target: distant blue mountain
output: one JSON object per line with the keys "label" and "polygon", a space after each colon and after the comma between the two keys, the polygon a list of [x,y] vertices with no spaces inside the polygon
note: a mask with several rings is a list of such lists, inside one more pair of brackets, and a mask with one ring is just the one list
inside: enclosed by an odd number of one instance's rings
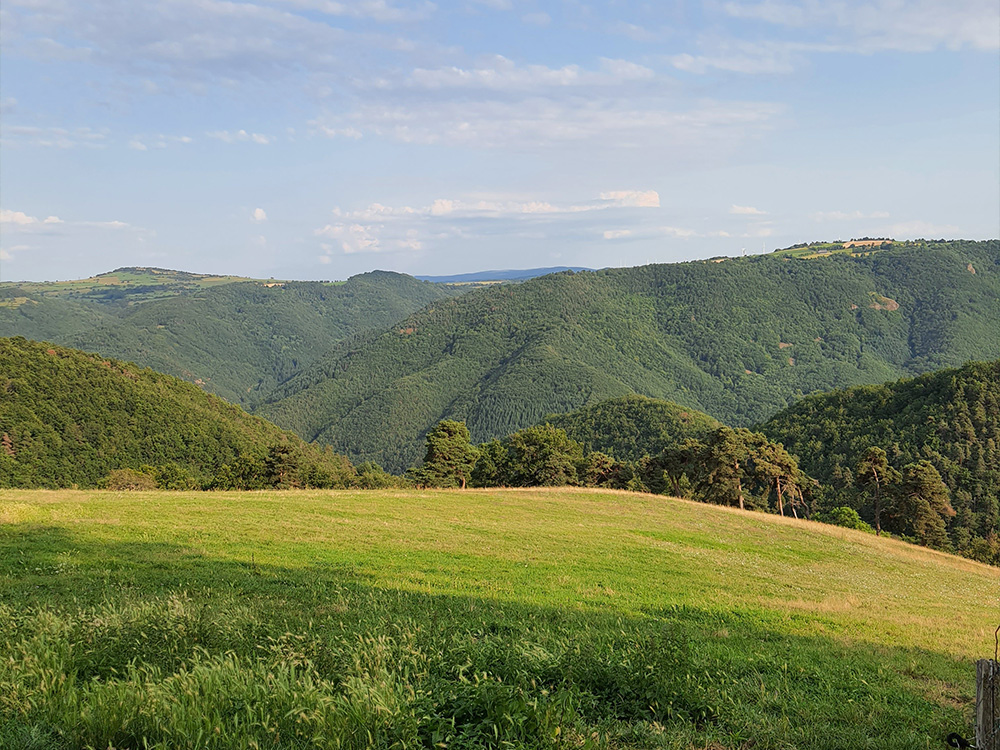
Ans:
{"label": "distant blue mountain", "polygon": [[558,272],[569,271],[577,272],[595,270],[582,267],[569,267],[562,266],[556,267],[514,270],[494,270],[443,276],[434,276],[418,275],[416,279],[438,283],[450,283],[504,281],[521,281]]}

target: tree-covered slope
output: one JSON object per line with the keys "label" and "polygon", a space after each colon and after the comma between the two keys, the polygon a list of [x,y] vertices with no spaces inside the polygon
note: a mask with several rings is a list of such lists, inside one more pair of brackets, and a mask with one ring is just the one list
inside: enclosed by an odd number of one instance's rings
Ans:
{"label": "tree-covered slope", "polygon": [[198,482],[211,477],[222,467],[242,456],[264,457],[271,446],[285,446],[333,471],[349,471],[349,465],[340,458],[325,454],[270,423],[181,380],[130,364],[50,344],[18,338],[0,338],[0,487],[38,487],[95,486],[114,470],[172,466]]}
{"label": "tree-covered slope", "polygon": [[115,312],[97,304],[72,300],[50,298],[10,285],[2,285],[0,289],[0,336],[22,336],[29,339],[53,341],[64,341],[78,334],[111,324],[115,317]]}
{"label": "tree-covered slope", "polygon": [[689,438],[701,439],[722,425],[717,420],[697,410],[668,401],[637,395],[629,395],[604,401],[567,413],[550,415],[544,420],[555,427],[565,430],[568,436],[581,444],[586,452],[598,451],[624,461],[635,461],[647,455],[656,456],[665,449]]}
{"label": "tree-covered slope", "polygon": [[1000,355],[1000,241],[919,243],[857,256],[843,255],[807,260],[781,255],[550,275],[517,285],[483,289],[433,305],[384,331],[348,340],[268,397],[260,412],[309,439],[317,438],[357,458],[376,460],[398,470],[414,464],[419,458],[423,435],[443,417],[466,421],[476,442],[507,434],[557,413],[632,393],[672,400],[734,425],[758,423],[808,393],[857,384],[877,382]]}
{"label": "tree-covered slope", "polygon": [[[19,335],[58,343],[131,361],[194,382],[232,402],[247,405],[294,374],[342,339],[370,328],[381,328],[437,299],[461,293],[457,288],[422,282],[402,274],[378,271],[359,275],[339,284],[316,282],[243,282],[204,287],[179,287],[171,296],[117,308],[49,296],[31,298],[35,301],[0,311],[0,335]],[[45,321],[37,320],[45,310]]]}
{"label": "tree-covered slope", "polygon": [[977,362],[897,382],[851,388],[808,397],[764,423],[760,429],[772,439],[782,442],[809,474],[831,488],[832,496],[827,503],[854,506],[869,523],[874,517],[874,487],[863,485],[858,476],[858,464],[871,446],[885,450],[889,465],[898,470],[909,464],[927,459],[937,469],[949,490],[955,514],[947,523],[952,545],[965,552],[976,537],[984,539],[1000,534],[1000,360],[987,363]]}

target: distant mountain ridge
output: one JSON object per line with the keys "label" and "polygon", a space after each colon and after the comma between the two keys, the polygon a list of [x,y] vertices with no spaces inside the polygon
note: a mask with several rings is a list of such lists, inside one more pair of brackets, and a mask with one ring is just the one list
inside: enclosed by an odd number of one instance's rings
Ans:
{"label": "distant mountain ridge", "polygon": [[[143,297],[139,304],[114,304],[70,286],[70,291],[37,292],[34,286],[0,285],[0,335],[46,340],[131,361],[194,382],[232,402],[248,406],[343,339],[372,328],[381,328],[434,301],[464,293],[467,289],[423,282],[402,274],[374,270],[337,283],[317,282],[243,281],[174,288],[156,298]],[[96,292],[130,294],[134,288],[122,280],[125,268],[111,274],[123,283],[96,286]],[[166,273],[182,282],[191,274]],[[149,289],[145,282],[138,289]]]}
{"label": "distant mountain ridge", "polygon": [[595,270],[591,268],[559,266],[546,268],[524,269],[492,270],[459,274],[438,276],[416,275],[416,279],[438,283],[467,283],[501,281],[522,281],[549,274],[570,271],[575,272]]}
{"label": "distant mountain ridge", "polygon": [[373,460],[399,471],[417,462],[424,434],[443,417],[465,420],[478,443],[537,423],[547,415],[634,393],[671,400],[733,425],[756,425],[806,394],[856,384],[879,382],[1000,355],[1000,241],[915,243],[856,256],[848,253],[807,260],[781,254],[544,276],[515,285],[497,285],[435,304],[387,328],[346,340],[272,393],[258,411],[309,439],[324,442],[358,460]]}

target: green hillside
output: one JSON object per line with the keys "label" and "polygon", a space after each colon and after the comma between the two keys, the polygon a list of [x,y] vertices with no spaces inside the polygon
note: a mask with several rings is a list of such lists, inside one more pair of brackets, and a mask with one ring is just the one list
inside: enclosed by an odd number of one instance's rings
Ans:
{"label": "green hillside", "polygon": [[248,461],[264,466],[268,460],[281,459],[324,470],[331,484],[345,484],[354,471],[344,459],[306,445],[293,435],[181,380],[124,362],[20,338],[0,338],[0,487],[95,487],[114,471],[128,469],[199,485],[216,478],[223,467],[246,466]]}
{"label": "green hillside", "polygon": [[[1000,560],[1000,360],[988,363],[977,362],[907,380],[852,388],[808,397],[769,420],[759,429],[797,455],[804,470],[830,488],[827,504],[853,506],[867,522],[874,523],[875,486],[858,476],[858,465],[870,447],[884,449],[889,466],[900,473],[908,465],[927,459],[946,483],[955,514],[947,523],[952,546],[976,558]],[[883,477],[881,492],[891,494],[893,482]]]}
{"label": "green hillside", "polygon": [[549,415],[544,422],[565,430],[570,438],[580,443],[586,452],[598,451],[624,461],[635,461],[646,455],[656,456],[666,448],[690,438],[701,439],[721,425],[717,420],[699,411],[664,400],[635,395],[630,395],[604,401],[569,413]]}
{"label": "green hillside", "polygon": [[463,297],[438,303],[379,333],[361,336],[339,345],[313,366],[273,392],[260,412],[309,439],[317,439],[360,460],[375,460],[400,471],[420,458],[423,435],[443,417],[465,420],[476,442],[508,434],[557,413],[633,393],[668,399],[736,426],[759,423],[807,393],[891,379],[1000,355],[1000,241],[922,243],[860,255],[838,254],[808,260],[780,255],[550,275],[517,285],[476,290]]}
{"label": "green hillside", "polygon": [[104,285],[85,291],[40,294],[34,287],[0,289],[10,299],[20,294],[21,304],[0,306],[0,334],[46,340],[131,361],[194,382],[234,403],[247,405],[300,370],[338,342],[360,331],[384,327],[437,299],[462,293],[458,288],[421,282],[403,274],[375,271],[335,284],[320,282],[262,282],[214,283],[227,277],[196,278],[185,287],[188,274],[172,273],[180,278],[158,297],[136,304],[111,306],[94,302],[95,294],[134,293],[140,286]]}
{"label": "green hillside", "polygon": [[753,750],[936,749],[950,731],[970,737],[975,699],[975,660],[992,654],[1000,571],[967,560],[837,527],[632,493],[550,490],[491,491],[147,493],[0,491],[0,746],[28,750],[119,748],[230,750],[253,748],[449,748]]}
{"label": "green hillside", "polygon": [[[37,282],[0,282],[0,293],[15,291],[42,299],[53,299],[89,302],[112,306],[131,304],[201,291],[219,285],[252,280],[244,277],[225,275],[202,274],[148,267],[125,267],[84,279]],[[273,280],[256,280],[264,283],[273,283]]]}

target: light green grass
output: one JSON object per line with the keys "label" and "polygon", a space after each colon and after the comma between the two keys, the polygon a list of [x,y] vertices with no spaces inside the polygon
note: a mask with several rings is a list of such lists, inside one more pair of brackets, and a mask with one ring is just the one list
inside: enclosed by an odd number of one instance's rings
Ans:
{"label": "light green grass", "polygon": [[0,650],[0,728],[0,746],[51,747],[273,747],[570,747],[939,748],[947,731],[970,734],[975,659],[990,652],[1000,605],[1000,570],[850,530],[644,495],[578,490],[184,493],[0,492]]}

